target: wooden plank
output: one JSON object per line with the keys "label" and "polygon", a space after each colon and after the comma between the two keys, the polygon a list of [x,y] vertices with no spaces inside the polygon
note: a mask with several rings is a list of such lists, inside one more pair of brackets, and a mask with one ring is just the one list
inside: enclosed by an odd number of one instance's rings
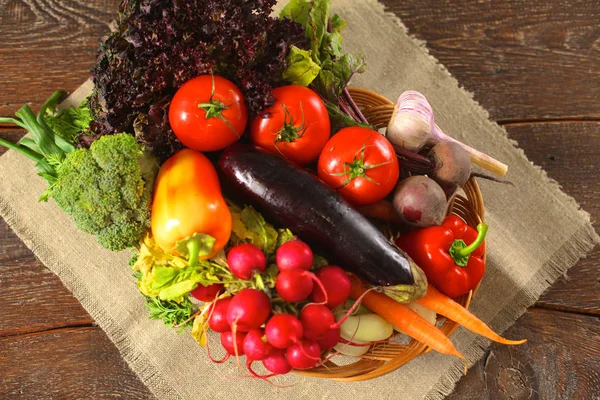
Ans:
{"label": "wooden plank", "polygon": [[[564,0],[513,3],[507,0],[474,3],[470,1],[412,3],[393,0],[381,0],[390,10],[400,16],[412,34],[427,41],[431,53],[441,61],[466,89],[476,93],[475,97],[491,114],[494,119],[520,119],[600,117],[600,100],[589,87],[600,87],[600,72],[596,67],[600,60],[600,30],[597,26],[600,10],[596,1],[579,2],[577,8]],[[98,39],[108,31],[107,23],[115,16],[119,0],[95,0],[85,3],[12,0],[0,6],[0,55],[5,69],[0,77],[0,85],[3,89],[0,101],[0,115],[11,115],[24,101],[38,107],[54,89],[72,90],[85,80],[95,57]],[[33,73],[22,65],[29,65],[43,74]]]}
{"label": "wooden plank", "polygon": [[[383,0],[397,9],[413,33],[428,41],[432,51],[498,120],[596,117],[600,108],[594,91],[586,88],[598,86],[598,4],[588,0],[573,8],[570,2],[555,0],[535,3],[483,2],[421,3],[417,6],[395,0]],[[10,116],[26,101],[36,109],[55,88],[72,90],[84,80],[95,55],[97,39],[107,31],[106,22],[113,17],[118,0],[81,3],[33,0],[13,0],[0,3],[0,57],[4,69],[0,79],[0,115]],[[480,363],[473,369],[498,378],[492,381],[483,380],[471,371],[460,385],[478,389],[460,393],[460,387],[455,398],[482,398],[485,392],[488,398],[536,398],[592,398],[599,396],[598,379],[594,372],[599,370],[597,348],[582,341],[584,336],[598,336],[597,319],[581,316],[557,317],[555,312],[542,318],[529,316],[537,311],[530,311],[512,328],[524,330],[517,335],[531,337],[527,348],[498,348],[488,359],[488,364]],[[0,398],[57,398],[105,397],[146,398],[147,393],[135,375],[120,371],[121,359],[113,345],[105,338],[75,339],[77,329],[54,339],[57,332],[0,339]],[[13,248],[14,258],[0,261],[0,282],[5,282],[5,270],[13,277],[22,273],[28,287],[18,287],[19,278],[9,285],[19,292],[34,291],[46,283],[52,288],[44,298],[55,300],[56,305],[41,312],[36,303],[30,308],[21,301],[18,306],[25,307],[18,315],[6,313],[4,306],[0,318],[0,330],[28,319],[34,322],[24,328],[45,330],[56,321],[77,324],[82,309],[73,308],[68,304],[78,304],[54,276],[37,262],[15,235],[0,244]],[[519,140],[530,158],[545,168],[595,216],[598,190],[587,186],[596,173],[551,163],[563,160],[564,153],[551,154],[537,148],[547,140],[541,130],[528,142],[530,130],[523,128]],[[596,313],[598,307],[588,293],[597,293],[598,250],[594,258],[579,264],[571,271],[560,292],[552,293],[561,282],[554,286],[539,304]],[[585,165],[595,153],[584,147],[598,142],[598,136],[587,134],[578,142],[576,129],[573,137],[565,130],[555,136],[556,141],[570,140],[584,157],[580,164]],[[1,305],[14,294],[3,288],[0,297]],[[0,136],[16,138],[21,133],[2,131]],[[503,354],[516,349],[528,352],[515,359],[514,353]],[[545,389],[520,383],[524,375],[526,383],[535,381]],[[106,374],[115,370],[115,374],[104,380],[96,371]],[[556,381],[557,395],[546,386]],[[37,73],[33,74],[22,65],[32,65]],[[0,232],[9,231],[2,220]],[[126,393],[120,391],[131,387],[139,389]],[[17,364],[27,366],[14,373]],[[33,269],[29,271],[22,266],[27,263]],[[7,349],[19,353],[17,359]],[[16,269],[8,272],[12,261]],[[528,361],[529,368],[518,367]],[[62,359],[69,360],[55,368]],[[54,352],[62,358],[52,358]]]}
{"label": "wooden plank", "polygon": [[[42,331],[73,326],[84,326],[93,324],[93,320],[80,304],[64,286],[58,277],[43,265],[9,227],[4,220],[0,218],[0,282],[2,286],[0,293],[0,302],[2,309],[0,316],[0,337]],[[15,142],[25,133],[22,129],[0,129],[0,137]],[[0,154],[4,153],[6,149],[0,147]]]}
{"label": "wooden plank", "polygon": [[595,317],[538,309],[531,309],[518,320],[516,324],[505,333],[508,338],[528,338],[528,343],[518,346],[492,345],[485,356],[461,379],[449,400],[502,399],[600,399],[600,320]]}
{"label": "wooden plank", "polygon": [[541,296],[536,305],[538,307],[589,314],[600,315],[600,247],[597,246],[586,258],[581,260],[562,277],[556,282]]}
{"label": "wooden plank", "polygon": [[70,1],[12,0],[0,2],[0,57],[2,69],[0,76],[0,116],[10,116],[25,103],[30,104],[35,110],[56,90],[72,91],[89,77],[89,71],[95,60],[99,39],[109,32],[108,22],[116,17],[119,0],[93,0],[82,2]]}
{"label": "wooden plank", "polygon": [[[531,161],[540,166],[547,172],[549,177],[559,182],[565,192],[574,197],[591,216],[591,220],[595,222],[596,230],[600,232],[600,180],[596,178],[600,165],[600,122],[550,122],[537,124],[526,123],[510,124],[505,126],[511,138],[516,140]],[[597,298],[600,291],[600,247],[597,247],[587,258],[582,260],[557,282],[542,296],[537,305],[543,307],[590,313],[600,315],[600,303]]]}
{"label": "wooden plank", "polygon": [[600,98],[592,88],[600,88],[600,28],[598,24],[600,17],[600,3],[594,0],[578,1],[575,6],[572,1],[560,0],[517,2],[508,0],[476,1],[469,0],[416,2],[392,0],[381,0],[388,10],[400,17],[410,33],[425,41],[429,50],[475,98],[488,110],[494,120],[535,120],[547,118],[600,118]]}
{"label": "wooden plank", "polygon": [[564,191],[574,197],[591,216],[592,221],[600,221],[600,180],[596,178],[600,167],[600,122],[548,122],[546,123],[521,123],[504,125],[510,138],[516,140],[530,160],[545,170],[549,177],[559,182]]}
{"label": "wooden plank", "polygon": [[0,339],[0,398],[5,399],[89,399],[110,398],[143,399],[153,398],[149,391],[129,368],[103,331],[98,328],[79,328],[58,330],[46,333],[25,335]]}
{"label": "wooden plank", "polygon": [[27,247],[20,241],[2,219],[0,225],[0,280],[2,287],[0,294],[0,302],[2,309],[0,316],[0,337],[47,330],[70,326],[81,326],[90,325],[94,322],[81,305],[63,285],[59,278],[38,261]]}

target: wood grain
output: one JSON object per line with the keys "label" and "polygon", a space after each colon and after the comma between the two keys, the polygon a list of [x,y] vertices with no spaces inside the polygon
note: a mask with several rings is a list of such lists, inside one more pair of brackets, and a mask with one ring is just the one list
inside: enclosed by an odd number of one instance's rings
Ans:
{"label": "wood grain", "polygon": [[[597,177],[597,173],[600,169],[600,122],[569,122],[521,123],[505,125],[510,138],[516,140],[531,161],[543,168],[551,178],[560,183],[564,191],[573,197],[590,215],[595,224],[596,230],[600,233],[600,181]],[[600,247],[598,247],[582,260],[552,286],[538,301],[537,306],[542,307],[589,313],[600,315]]]}
{"label": "wood grain", "polygon": [[600,179],[596,179],[600,166],[600,122],[559,122],[521,123],[504,125],[510,137],[518,142],[518,146],[523,149],[530,160],[545,170],[549,177],[559,182],[563,190],[575,198],[585,210],[591,214],[592,221],[600,222]]}
{"label": "wood grain", "polygon": [[532,309],[522,316],[513,327],[506,332],[507,337],[527,337],[529,342],[520,346],[512,346],[492,345],[483,358],[461,380],[448,400],[511,399],[540,399],[549,400],[600,399],[600,320],[595,317],[538,309]]}
{"label": "wood grain", "polygon": [[0,57],[2,68],[0,76],[0,116],[10,116],[25,103],[37,108],[56,90],[72,91],[88,78],[90,69],[95,60],[99,39],[109,31],[108,24],[110,20],[116,17],[119,0],[62,1],[52,0],[10,0],[0,2]]}
{"label": "wood grain", "polygon": [[89,326],[94,322],[81,305],[63,285],[57,276],[47,269],[17,237],[2,219],[0,226],[0,280],[2,287],[0,294],[0,302],[2,309],[0,316],[0,337],[47,330],[70,326]]}
{"label": "wood grain", "polygon": [[411,34],[425,41],[429,50],[475,98],[488,110],[493,120],[536,120],[548,118],[600,118],[600,98],[594,88],[600,87],[600,8],[596,0],[574,2],[567,0],[523,1],[500,0],[488,1],[454,0],[413,2],[393,0],[381,0],[388,10],[399,16]]}
{"label": "wood grain", "polygon": [[[510,137],[516,139],[532,161],[541,166],[590,212],[593,220],[600,221],[600,189],[597,177],[600,149],[600,99],[596,90],[600,83],[600,29],[598,22],[600,8],[595,0],[534,2],[449,0],[413,3],[396,0],[380,0],[401,17],[411,33],[426,41],[430,50],[496,119],[506,124]],[[102,331],[89,325],[94,322],[56,277],[39,262],[0,219],[0,305],[0,398],[146,398],[150,395],[137,376],[128,369],[115,348]],[[528,345],[517,347],[492,346],[487,357],[475,365],[457,387],[452,399],[532,399],[600,398],[599,318],[572,313],[599,314],[600,249],[596,249],[589,258],[578,263],[539,300],[538,307],[567,310],[571,313],[534,309],[528,311],[506,335],[529,338]],[[85,80],[94,61],[98,38],[108,32],[108,23],[116,14],[119,0],[64,1],[50,0],[0,0],[0,116],[10,116],[25,102],[36,110],[54,89],[72,90]],[[0,129],[0,136],[15,141],[24,133],[18,129]]]}
{"label": "wood grain", "polygon": [[77,329],[65,329],[0,339],[0,399],[97,399],[106,398],[147,399],[153,397],[149,391],[129,368],[105,333],[98,328],[81,328]]}

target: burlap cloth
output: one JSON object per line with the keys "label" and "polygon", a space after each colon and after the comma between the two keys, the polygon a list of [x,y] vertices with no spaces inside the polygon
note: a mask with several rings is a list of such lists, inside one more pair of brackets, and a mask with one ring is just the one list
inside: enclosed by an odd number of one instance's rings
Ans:
{"label": "burlap cloth", "polygon": [[[489,226],[487,272],[471,310],[498,331],[505,330],[562,274],[595,245],[598,239],[585,212],[537,167],[533,166],[499,126],[488,120],[488,115],[428,53],[421,44],[409,37],[399,20],[385,11],[375,0],[335,0],[333,6],[348,22],[344,37],[345,51],[365,53],[368,61],[368,72],[355,78],[353,85],[369,88],[395,100],[403,90],[414,89],[423,92],[433,105],[438,123],[446,132],[510,165],[508,177],[515,184],[515,188],[481,181]],[[38,203],[37,199],[45,186],[28,159],[10,151],[0,158],[0,214],[46,266],[56,273],[115,344],[126,361],[159,399],[224,398],[267,399],[285,397],[292,399],[336,398],[345,399],[402,399],[441,398],[450,393],[462,374],[463,364],[455,358],[432,353],[419,358],[397,371],[379,379],[357,383],[339,383],[321,379],[303,378],[293,387],[280,389],[255,379],[226,378],[240,374],[233,362],[218,366],[208,361],[205,353],[188,334],[179,335],[156,321],[151,321],[127,264],[130,255],[126,252],[114,254],[99,247],[94,238],[76,230],[70,218],[53,203]],[[460,328],[451,339],[471,364],[481,356],[488,343]],[[71,101],[78,101],[89,92],[89,83],[72,96]]]}

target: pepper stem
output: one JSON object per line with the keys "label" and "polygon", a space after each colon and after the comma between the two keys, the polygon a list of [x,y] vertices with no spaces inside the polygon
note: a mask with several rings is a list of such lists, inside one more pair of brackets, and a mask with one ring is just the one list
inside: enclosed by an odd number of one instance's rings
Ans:
{"label": "pepper stem", "polygon": [[479,223],[477,227],[478,234],[476,238],[470,245],[466,245],[466,243],[461,239],[455,240],[449,250],[450,255],[458,266],[467,266],[468,261],[471,254],[473,252],[482,244],[485,239],[488,229],[488,225],[485,223]]}
{"label": "pepper stem", "polygon": [[189,266],[195,266],[197,263],[200,249],[200,245],[198,241],[193,239],[192,239],[188,241],[187,241],[186,245],[188,252],[188,260]]}
{"label": "pepper stem", "polygon": [[216,239],[207,234],[201,233],[195,233],[177,242],[173,250],[174,250],[182,256],[188,258],[189,266],[197,266],[199,257],[206,257],[212,254]]}

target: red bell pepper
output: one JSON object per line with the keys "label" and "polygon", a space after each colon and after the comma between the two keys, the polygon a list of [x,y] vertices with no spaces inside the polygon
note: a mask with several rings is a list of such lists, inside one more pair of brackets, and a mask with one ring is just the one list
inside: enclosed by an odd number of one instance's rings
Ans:
{"label": "red bell pepper", "polygon": [[485,264],[482,258],[484,250],[484,239],[487,232],[487,225],[483,223],[478,225],[476,230],[465,223],[460,217],[452,215],[446,217],[441,226],[435,226],[413,231],[397,239],[396,244],[410,256],[425,273],[429,282],[435,286],[439,291],[453,298],[464,294],[475,288],[482,278],[485,270]]}

